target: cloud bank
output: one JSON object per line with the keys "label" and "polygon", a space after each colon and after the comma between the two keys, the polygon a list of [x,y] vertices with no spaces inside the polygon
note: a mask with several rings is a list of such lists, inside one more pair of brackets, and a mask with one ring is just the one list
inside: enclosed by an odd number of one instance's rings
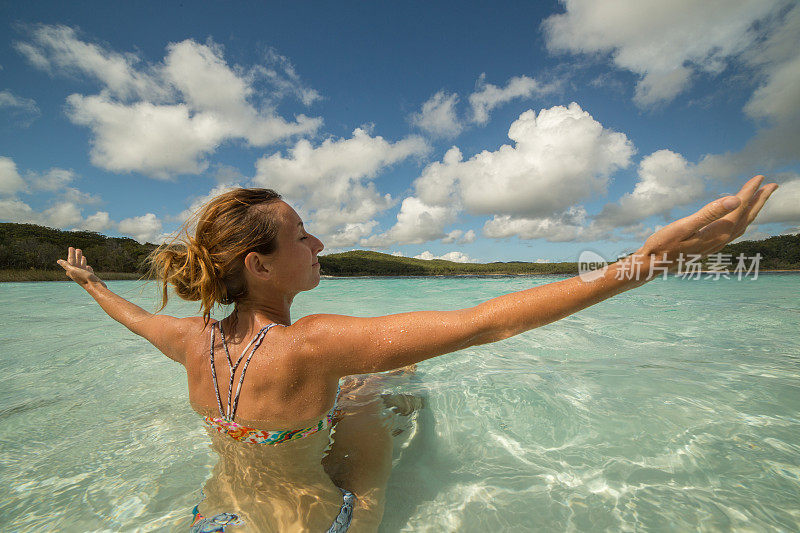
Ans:
{"label": "cloud bank", "polygon": [[67,115],[74,123],[88,127],[92,133],[90,157],[94,165],[113,172],[122,173],[135,171],[164,180],[178,174],[198,174],[208,167],[207,157],[225,142],[239,140],[250,146],[263,147],[295,136],[312,134],[322,125],[322,119],[298,115],[291,121],[275,114],[268,96],[255,90],[255,81],[261,76],[277,85],[272,97],[295,93],[302,102],[310,103],[320,98],[316,92],[302,85],[287,60],[273,53],[272,64],[277,63],[286,76],[282,76],[276,68],[255,67],[250,70],[226,63],[221,46],[210,41],[203,45],[190,39],[168,45],[164,60],[157,64],[146,64],[134,54],[121,54],[98,45],[81,40],[74,29],[64,26],[41,25],[32,28],[29,41],[15,43],[16,47],[33,65],[54,75],[69,74],[93,79],[101,85],[100,93],[94,95],[72,94],[67,99]]}

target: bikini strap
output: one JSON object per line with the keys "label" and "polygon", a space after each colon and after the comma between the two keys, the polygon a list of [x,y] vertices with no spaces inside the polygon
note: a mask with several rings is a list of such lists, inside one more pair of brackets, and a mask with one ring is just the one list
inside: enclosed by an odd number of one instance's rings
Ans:
{"label": "bikini strap", "polygon": [[[235,364],[233,365],[224,335],[221,322],[217,322],[223,347],[225,351],[230,371],[230,375],[227,408],[227,417],[230,421],[233,419],[231,402],[232,400],[234,375],[244,356],[253,344],[261,335],[265,328],[268,329],[271,325],[263,327],[243,350]],[[241,386],[241,380],[239,386]]]}
{"label": "bikini strap", "polygon": [[[232,421],[234,417],[245,373],[251,359],[253,355],[262,342],[267,332],[278,323],[272,323],[262,327],[256,335],[245,348],[237,360],[233,365],[224,335],[220,321],[212,324],[211,331],[210,360],[212,379],[221,419]],[[221,340],[225,351],[230,370],[229,391],[228,397],[227,414],[223,411],[221,396],[216,375],[214,363],[214,346],[215,342],[214,325],[219,327]],[[233,396],[233,389],[234,375],[245,354],[253,346],[244,363],[237,386],[235,396]]]}
{"label": "bikini strap", "polygon": [[[229,419],[232,421],[235,415],[239,397],[246,370],[253,355],[260,345],[269,330],[273,327],[277,325],[277,323],[272,323],[262,328],[259,332],[255,339],[255,343],[243,366],[240,376],[235,396],[233,400],[233,404]],[[233,380],[233,372],[231,375],[231,385]]]}
{"label": "bikini strap", "polygon": [[210,362],[212,379],[215,393],[217,400],[220,417],[224,419],[225,417],[222,407],[221,397],[220,396],[215,369],[214,360],[214,348],[215,342],[214,327],[213,323],[211,327],[210,344]]}

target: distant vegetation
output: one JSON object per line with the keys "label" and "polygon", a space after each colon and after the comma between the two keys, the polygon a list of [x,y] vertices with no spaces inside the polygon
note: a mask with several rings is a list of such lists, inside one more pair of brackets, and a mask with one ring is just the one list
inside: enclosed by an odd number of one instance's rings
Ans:
{"label": "distant vegetation", "polygon": [[110,272],[137,273],[143,274],[146,270],[144,261],[148,254],[156,247],[152,244],[141,244],[131,238],[112,238],[90,231],[64,231],[30,224],[0,223],[0,270],[63,270],[55,263],[58,259],[65,258],[69,246],[81,248],[95,271]]}
{"label": "distant vegetation", "polygon": [[486,275],[509,274],[577,274],[577,262],[554,263],[496,262],[483,264],[473,263],[461,263],[442,260],[427,260],[396,256],[370,251],[357,250],[348,252],[320,256],[322,274],[337,276],[414,276],[437,275]]}
{"label": "distant vegetation", "polygon": [[743,241],[726,246],[721,253],[733,254],[734,264],[737,255],[742,254],[746,257],[754,257],[757,253],[761,253],[760,270],[795,270],[800,269],[800,234],[793,235],[783,235],[771,237],[758,241]]}
{"label": "distant vegetation", "polygon": [[[0,281],[32,281],[65,279],[55,260],[65,257],[68,246],[81,248],[95,270],[106,279],[137,279],[147,274],[146,257],[155,248],[154,244],[141,244],[131,238],[114,238],[87,231],[65,231],[29,224],[0,223]],[[320,256],[321,274],[336,276],[393,276],[535,274],[577,274],[577,264],[573,262],[552,263],[496,262],[483,264],[454,262],[442,260],[424,260],[360,250]],[[746,241],[727,246],[722,252],[737,255],[741,253],[748,257],[761,253],[760,269],[800,269],[800,235],[782,235],[759,241]]]}

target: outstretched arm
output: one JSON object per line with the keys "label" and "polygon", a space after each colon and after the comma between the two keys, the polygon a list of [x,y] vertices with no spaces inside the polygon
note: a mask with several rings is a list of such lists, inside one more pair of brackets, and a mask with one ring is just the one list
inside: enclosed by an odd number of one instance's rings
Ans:
{"label": "outstretched arm", "polygon": [[96,276],[81,251],[70,246],[67,260],[58,260],[58,264],[64,268],[67,276],[86,290],[98,303],[109,316],[124,325],[134,333],[145,338],[170,358],[183,364],[185,363],[185,352],[181,347],[195,325],[184,319],[150,313],[111,291],[102,280]]}
{"label": "outstretched arm", "polygon": [[[644,284],[653,258],[663,266],[665,261],[674,268],[680,255],[713,253],[742,234],[777,186],[773,183],[759,189],[764,176],[757,176],[746,183],[738,194],[711,202],[696,213],[666,226],[651,236],[639,250],[626,260],[613,264],[591,281],[577,277],[494,298],[471,308],[444,312],[431,311],[406,313],[372,318],[363,318],[335,315],[313,315],[300,319],[292,327],[304,341],[303,354],[335,375],[345,375],[388,370],[475,345],[498,341],[557,320],[625,291]],[[639,262],[642,277],[618,275],[634,261]]]}

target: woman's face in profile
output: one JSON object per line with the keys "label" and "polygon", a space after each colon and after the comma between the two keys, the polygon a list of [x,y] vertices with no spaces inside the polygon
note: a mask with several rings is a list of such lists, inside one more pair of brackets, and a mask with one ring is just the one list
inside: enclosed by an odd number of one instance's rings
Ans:
{"label": "woman's face in profile", "polygon": [[276,280],[280,285],[291,291],[298,291],[310,290],[319,284],[320,274],[320,268],[317,257],[324,247],[323,243],[305,230],[302,220],[292,207],[281,201],[269,206],[279,225],[277,250],[272,257],[272,266],[275,270]]}

